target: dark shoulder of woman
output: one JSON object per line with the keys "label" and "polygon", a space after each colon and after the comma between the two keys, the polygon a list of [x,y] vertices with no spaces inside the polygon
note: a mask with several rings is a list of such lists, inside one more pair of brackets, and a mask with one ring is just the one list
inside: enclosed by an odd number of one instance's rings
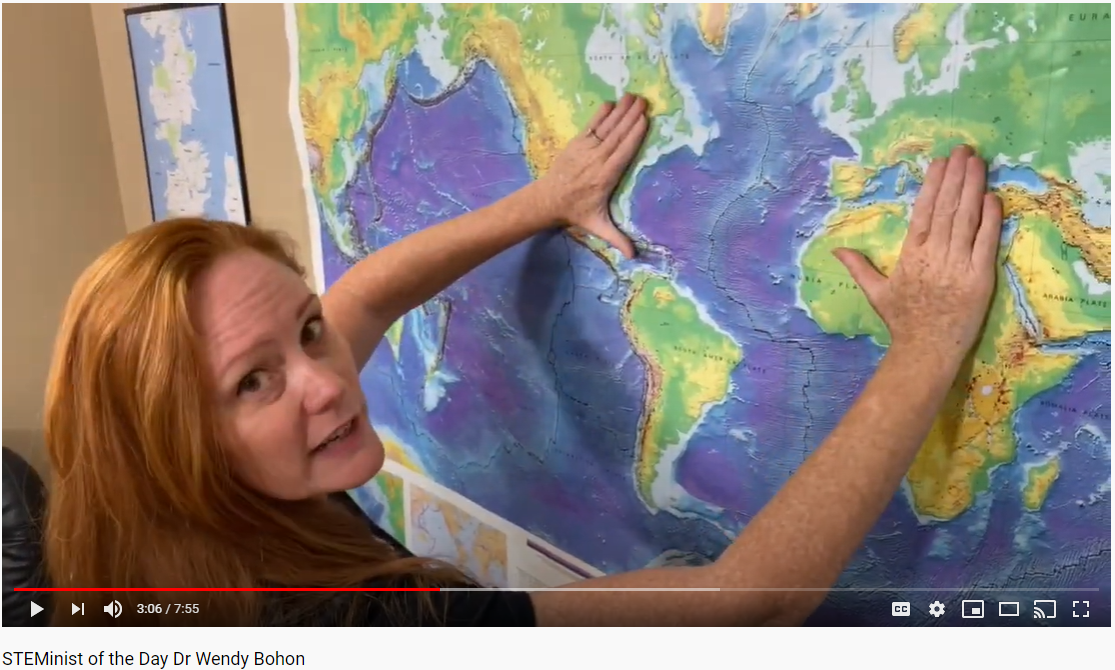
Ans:
{"label": "dark shoulder of woman", "polygon": [[[528,594],[524,592],[480,589],[471,584],[459,584],[450,590],[428,591],[409,591],[397,590],[294,594],[277,593],[269,595],[288,596],[273,600],[266,618],[269,626],[377,627],[404,626],[535,626],[534,610]],[[369,583],[367,588],[399,589],[416,588],[411,578],[403,576]]]}
{"label": "dark shoulder of woman", "polygon": [[355,607],[356,620],[346,625],[385,626],[440,626],[445,627],[468,626],[535,626],[535,616],[532,602],[528,593],[478,588],[474,585],[458,585],[450,590],[380,592],[388,597],[373,598],[369,608]]}

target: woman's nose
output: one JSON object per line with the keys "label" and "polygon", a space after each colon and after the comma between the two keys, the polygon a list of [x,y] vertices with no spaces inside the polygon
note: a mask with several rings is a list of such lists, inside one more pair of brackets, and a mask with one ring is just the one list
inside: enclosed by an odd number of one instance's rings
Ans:
{"label": "woman's nose", "polygon": [[304,405],[308,413],[315,414],[328,410],[343,397],[345,389],[343,377],[331,368],[323,361],[310,360],[307,365],[303,379],[305,384],[304,397]]}

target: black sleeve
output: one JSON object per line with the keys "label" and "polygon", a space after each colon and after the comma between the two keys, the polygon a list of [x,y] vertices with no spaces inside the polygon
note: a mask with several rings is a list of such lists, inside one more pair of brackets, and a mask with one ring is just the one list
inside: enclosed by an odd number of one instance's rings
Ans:
{"label": "black sleeve", "polygon": [[263,619],[265,626],[361,627],[377,626],[432,627],[458,626],[477,627],[523,627],[536,625],[534,608],[528,592],[469,590],[421,592],[345,592],[328,595],[324,599],[297,593],[279,594],[269,600]]}
{"label": "black sleeve", "polygon": [[[42,519],[46,503],[46,489],[40,476],[24,458],[7,447],[3,447],[2,470],[3,526],[2,541],[3,622],[9,626],[49,626],[52,598],[49,592],[14,591],[15,588],[41,588],[47,585],[42,553]],[[38,619],[32,619],[31,604],[32,600],[49,610]]]}
{"label": "black sleeve", "polygon": [[454,626],[534,627],[536,623],[534,608],[529,594],[525,592],[472,590],[468,591],[438,592],[449,600],[447,626]]}
{"label": "black sleeve", "polygon": [[523,627],[536,625],[534,608],[529,594],[524,592],[467,589],[456,591],[422,592],[394,592],[371,594],[362,618],[358,613],[351,625],[362,626],[412,626]]}

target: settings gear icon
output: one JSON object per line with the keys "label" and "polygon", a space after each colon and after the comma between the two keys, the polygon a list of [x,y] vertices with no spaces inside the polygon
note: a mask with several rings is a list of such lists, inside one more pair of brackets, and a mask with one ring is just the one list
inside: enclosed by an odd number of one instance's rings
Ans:
{"label": "settings gear icon", "polygon": [[945,611],[945,606],[939,601],[934,601],[929,607],[929,613],[935,617],[939,617],[943,615]]}

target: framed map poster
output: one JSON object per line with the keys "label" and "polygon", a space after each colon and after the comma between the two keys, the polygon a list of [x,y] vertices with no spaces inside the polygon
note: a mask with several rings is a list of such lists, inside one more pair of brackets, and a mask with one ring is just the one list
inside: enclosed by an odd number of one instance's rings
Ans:
{"label": "framed map poster", "polygon": [[133,67],[153,221],[188,216],[246,224],[250,221],[224,7],[223,3],[191,5],[173,4],[139,6],[124,10]]}

